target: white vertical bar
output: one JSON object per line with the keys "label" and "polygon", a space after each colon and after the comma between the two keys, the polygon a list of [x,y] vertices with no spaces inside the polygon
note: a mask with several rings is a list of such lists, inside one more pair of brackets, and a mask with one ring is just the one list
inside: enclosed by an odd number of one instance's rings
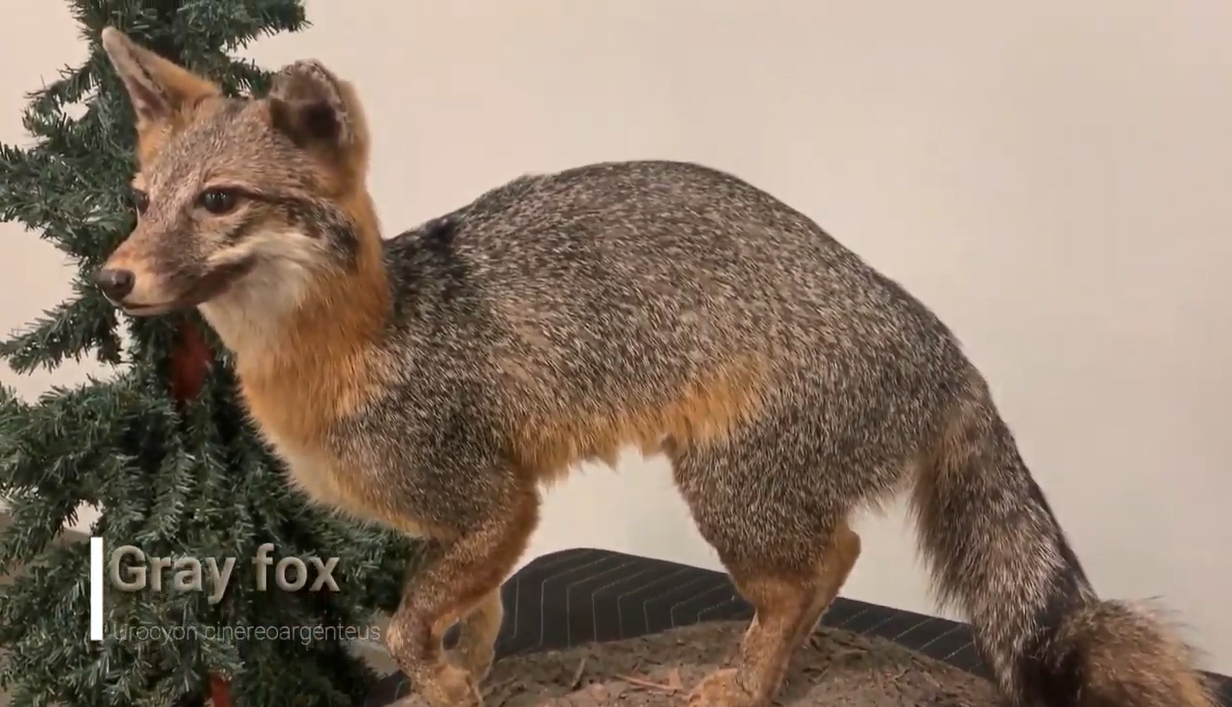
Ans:
{"label": "white vertical bar", "polygon": [[89,614],[90,624],[90,641],[103,641],[103,568],[104,564],[103,555],[103,538],[92,536],[90,540],[91,557],[90,562],[90,610]]}

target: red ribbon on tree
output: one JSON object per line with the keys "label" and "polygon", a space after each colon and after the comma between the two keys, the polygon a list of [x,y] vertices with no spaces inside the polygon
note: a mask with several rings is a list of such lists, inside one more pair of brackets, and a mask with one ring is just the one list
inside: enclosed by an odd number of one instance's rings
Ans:
{"label": "red ribbon on tree", "polygon": [[213,359],[213,354],[199,329],[192,321],[185,319],[179,327],[180,336],[178,345],[171,355],[170,387],[172,395],[181,409],[199,394],[203,387]]}
{"label": "red ribbon on tree", "polygon": [[[178,329],[180,335],[178,345],[171,355],[170,368],[170,391],[179,408],[183,409],[187,403],[200,394],[213,361],[213,354],[199,328],[190,320],[185,318]],[[215,673],[209,673],[208,698],[214,707],[233,707],[229,681]]]}

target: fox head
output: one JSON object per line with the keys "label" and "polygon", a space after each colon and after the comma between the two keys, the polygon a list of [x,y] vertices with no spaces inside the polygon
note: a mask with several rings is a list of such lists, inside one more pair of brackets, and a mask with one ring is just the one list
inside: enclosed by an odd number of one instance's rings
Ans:
{"label": "fox head", "polygon": [[140,46],[112,27],[102,31],[102,46],[123,83],[136,118],[138,172],[131,183],[138,224],[96,273],[96,283],[111,302],[133,315],[145,316],[198,307],[212,324],[227,326],[226,320],[272,317],[300,307],[312,289],[330,278],[345,277],[378,255],[380,239],[375,214],[364,184],[369,152],[366,124],[353,87],[315,61],[297,61],[276,74],[267,97],[228,98],[215,83]]}

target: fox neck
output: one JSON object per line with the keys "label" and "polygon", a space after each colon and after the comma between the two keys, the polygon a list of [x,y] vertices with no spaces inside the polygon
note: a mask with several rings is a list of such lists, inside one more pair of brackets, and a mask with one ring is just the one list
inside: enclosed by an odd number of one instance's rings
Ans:
{"label": "fox neck", "polygon": [[240,378],[276,375],[301,375],[307,384],[313,372],[307,369],[325,369],[360,356],[374,343],[388,318],[391,300],[380,235],[374,218],[364,218],[364,233],[357,233],[360,250],[352,267],[314,267],[290,260],[270,262],[222,295],[198,308],[234,356]]}

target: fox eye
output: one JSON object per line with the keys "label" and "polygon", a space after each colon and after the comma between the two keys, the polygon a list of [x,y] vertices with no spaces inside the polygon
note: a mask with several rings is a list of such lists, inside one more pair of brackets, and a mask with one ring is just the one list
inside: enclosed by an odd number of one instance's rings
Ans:
{"label": "fox eye", "polygon": [[149,203],[149,198],[147,193],[141,190],[134,189],[131,195],[134,207],[139,215],[144,214],[148,207]]}
{"label": "fox eye", "polygon": [[201,193],[198,200],[200,206],[213,215],[222,215],[234,210],[238,203],[238,195],[233,191],[225,189],[209,189]]}

